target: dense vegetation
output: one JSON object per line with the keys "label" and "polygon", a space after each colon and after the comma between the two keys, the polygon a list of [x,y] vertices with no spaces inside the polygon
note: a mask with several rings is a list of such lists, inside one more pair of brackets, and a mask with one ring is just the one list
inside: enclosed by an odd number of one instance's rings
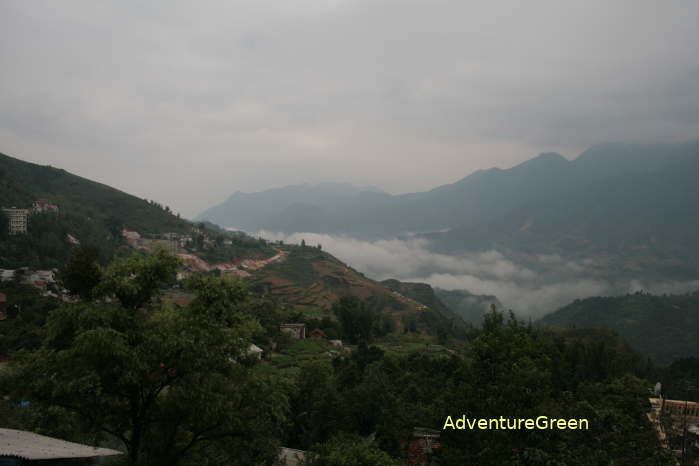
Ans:
{"label": "dense vegetation", "polygon": [[653,433],[642,417],[646,409],[647,383],[632,374],[643,375],[645,366],[633,356],[607,343],[578,341],[571,345],[562,338],[524,326],[511,319],[506,322],[500,313],[487,315],[483,332],[462,355],[433,357],[423,352],[404,357],[387,356],[375,347],[360,346],[350,359],[337,359],[332,367],[315,365],[302,368],[300,390],[292,400],[292,416],[296,414],[289,442],[304,448],[318,443],[333,442],[336,435],[351,432],[366,436],[374,432],[378,446],[398,459],[405,454],[405,442],[415,426],[443,427],[447,415],[475,418],[534,417],[541,415],[570,418],[588,418],[591,431],[442,431],[443,448],[435,460],[437,464],[611,464],[664,464]]}
{"label": "dense vegetation", "polygon": [[659,373],[658,379],[662,384],[662,392],[665,397],[669,399],[684,400],[699,402],[699,357],[690,357],[681,359],[674,361],[668,366],[662,369]]}
{"label": "dense vegetation", "polygon": [[116,445],[128,453],[124,461],[131,465],[218,464],[254,464],[275,456],[285,417],[286,397],[282,388],[267,377],[253,376],[251,365],[246,362],[246,351],[252,336],[261,328],[245,309],[248,293],[240,283],[200,275],[189,284],[197,296],[187,308],[152,307],[159,288],[175,275],[177,260],[160,253],[154,256],[134,256],[117,261],[105,270],[103,280],[95,287],[93,296],[111,297],[109,301],[76,302],[62,305],[49,314],[42,343],[39,348],[17,355],[2,382],[3,391],[14,399],[31,401],[29,422],[25,411],[14,415],[15,423],[32,422],[34,427],[91,442],[100,441]]}
{"label": "dense vegetation", "polygon": [[122,228],[148,234],[171,232],[185,232],[191,228],[189,223],[175,215],[169,208],[152,201],[143,200],[112,188],[71,174],[62,169],[25,162],[0,153],[0,207],[30,208],[36,199],[46,199],[60,208],[58,213],[33,213],[28,217],[28,234],[8,235],[5,216],[0,213],[0,268],[16,268],[26,266],[33,269],[60,268],[71,254],[71,244],[68,234],[84,245],[99,245],[99,259],[103,264],[108,263],[123,244],[121,236]]}
{"label": "dense vegetation", "polygon": [[27,234],[8,235],[5,228],[0,234],[0,268],[13,269],[26,266],[32,269],[49,269],[61,267],[70,256],[74,245],[68,239],[70,235],[86,245],[99,245],[98,254],[98,260],[103,264],[108,263],[120,248],[124,246],[120,231],[110,231],[107,224],[99,220],[87,221],[83,216],[67,212],[57,213],[39,213],[28,216],[28,230]]}
{"label": "dense vegetation", "polygon": [[[469,343],[454,341],[451,350],[434,354],[423,348],[404,354],[387,353],[379,345],[384,331],[372,312],[356,300],[342,301],[336,308],[338,334],[348,342],[357,341],[351,352],[303,363],[292,371],[270,370],[275,367],[245,356],[249,342],[285,344],[277,326],[290,315],[268,299],[251,294],[240,281],[195,274],[187,286],[196,298],[182,307],[157,298],[172,279],[178,261],[163,253],[122,258],[104,269],[85,300],[57,305],[34,303],[49,314],[33,321],[40,330],[36,339],[27,339],[22,352],[13,343],[11,365],[2,372],[0,409],[7,424],[86,442],[98,442],[129,452],[120,462],[131,465],[186,464],[263,464],[273,460],[280,445],[311,451],[311,464],[342,465],[385,465],[401,463],[414,427],[443,428],[447,416],[476,418],[523,417],[588,418],[590,431],[506,430],[476,431],[442,430],[442,447],[434,452],[433,464],[584,464],[668,464],[645,417],[649,366],[610,335],[552,333],[520,323],[493,310]],[[23,310],[0,325],[20,326]]]}
{"label": "dense vegetation", "polygon": [[170,232],[186,232],[189,228],[189,223],[173,213],[169,207],[160,205],[156,202],[141,199],[105,185],[71,174],[62,169],[25,162],[0,153],[0,197],[3,207],[15,206],[22,208],[31,207],[33,201],[43,197],[59,207],[63,213],[72,213],[79,217],[103,225],[106,231],[111,217],[116,218],[126,229],[148,234]]}
{"label": "dense vegetation", "polygon": [[614,297],[594,297],[576,301],[541,319],[539,324],[569,327],[605,327],[613,329],[626,339],[633,348],[660,363],[667,364],[678,358],[696,356],[699,352],[699,293],[670,296],[657,296],[642,292],[629,295]]}
{"label": "dense vegetation", "polygon": [[[194,233],[193,239],[192,249],[196,250],[199,257],[210,263],[218,263],[235,262],[247,259],[262,259],[270,257],[274,255],[277,251],[266,241],[259,238],[253,238],[246,235],[213,230],[201,230],[206,233]],[[205,236],[210,240],[209,245],[204,242]]]}
{"label": "dense vegetation", "polygon": [[8,355],[22,349],[35,349],[40,345],[44,335],[44,326],[49,312],[58,307],[61,303],[54,298],[44,297],[33,287],[21,284],[16,281],[0,282],[0,292],[6,296],[7,303],[0,303],[0,310],[6,314],[6,320],[0,321],[0,355]]}

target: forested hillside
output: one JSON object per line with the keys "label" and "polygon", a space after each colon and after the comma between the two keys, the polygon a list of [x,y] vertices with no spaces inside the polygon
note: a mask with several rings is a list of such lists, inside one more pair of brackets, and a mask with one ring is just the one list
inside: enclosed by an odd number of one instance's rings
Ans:
{"label": "forested hillside", "polygon": [[151,201],[144,200],[105,185],[72,174],[62,169],[49,166],[43,166],[19,160],[0,153],[0,198],[3,206],[30,207],[34,200],[44,198],[59,206],[62,211],[78,215],[88,220],[105,224],[109,218],[116,218],[128,229],[144,233],[183,232],[187,230],[189,223],[175,215],[170,208]]}
{"label": "forested hillside", "polygon": [[640,292],[635,294],[616,297],[595,297],[576,301],[541,319],[538,323],[544,325],[567,327],[605,327],[615,330],[637,351],[652,358],[659,363],[666,364],[676,359],[699,355],[699,293],[675,296],[656,296]]}
{"label": "forested hillside", "polygon": [[99,183],[77,176],[58,168],[30,163],[0,154],[0,207],[31,208],[33,202],[39,199],[45,199],[59,208],[58,214],[52,212],[29,215],[27,234],[8,236],[5,216],[0,211],[0,268],[14,268],[24,266],[36,268],[52,268],[61,266],[70,254],[69,234],[82,244],[99,245],[103,261],[109,260],[120,245],[122,229],[137,231],[142,234],[155,234],[169,232],[185,232],[191,230],[191,224],[175,215],[170,209],[152,201],[144,200]]}

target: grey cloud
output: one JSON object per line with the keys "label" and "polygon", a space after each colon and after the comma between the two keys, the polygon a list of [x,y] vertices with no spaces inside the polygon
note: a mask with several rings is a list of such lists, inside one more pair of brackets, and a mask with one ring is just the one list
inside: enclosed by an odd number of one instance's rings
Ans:
{"label": "grey cloud", "polygon": [[543,151],[558,151],[572,157],[591,144],[608,141],[657,141],[695,138],[699,127],[699,95],[696,91],[699,4],[690,0],[660,3],[649,0],[595,1],[485,2],[396,0],[196,1],[33,2],[6,0],[0,7],[0,131],[3,153],[62,167],[145,197],[154,198],[190,216],[239,190],[254,191],[301,182],[340,181],[377,185],[392,192],[421,190],[454,181],[479,168],[510,166]]}
{"label": "grey cloud", "polygon": [[405,281],[423,282],[446,290],[461,289],[475,294],[494,295],[506,306],[512,309],[520,316],[537,318],[575,300],[592,296],[619,295],[643,290],[657,294],[675,294],[699,290],[699,281],[671,282],[650,282],[645,280],[629,279],[611,281],[599,276],[592,263],[584,261],[578,262],[566,260],[557,255],[540,255],[533,258],[539,265],[536,271],[501,252],[492,250],[488,252],[450,256],[429,252],[427,241],[415,239],[397,239],[366,241],[349,237],[310,233],[287,234],[263,231],[254,234],[269,240],[298,244],[303,240],[310,245],[321,244],[324,249],[371,278],[378,280],[396,278]]}

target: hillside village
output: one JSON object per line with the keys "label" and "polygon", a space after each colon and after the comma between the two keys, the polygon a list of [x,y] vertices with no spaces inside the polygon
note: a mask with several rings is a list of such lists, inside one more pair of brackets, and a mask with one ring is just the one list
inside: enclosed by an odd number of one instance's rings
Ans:
{"label": "hillside village", "polygon": [[[471,379],[491,380],[491,362],[472,364],[473,358],[504,358],[498,367],[509,367],[508,384],[524,376],[506,362],[512,357],[536,360],[539,351],[548,352],[567,373],[551,391],[568,390],[585,400],[588,394],[576,388],[591,376],[600,383],[632,374],[655,377],[616,334],[595,330],[585,332],[572,328],[535,330],[512,319],[507,325],[497,306],[485,316],[482,329],[466,323],[439,299],[430,285],[392,280],[376,282],[316,246],[267,241],[205,223],[192,223],[176,218],[169,209],[151,201],[129,199],[135,209],[122,211],[121,217],[102,215],[104,209],[67,208],[50,197],[36,197],[33,201],[1,209],[7,223],[1,240],[19,252],[34,252],[33,264],[58,264],[47,268],[17,263],[0,271],[0,369],[19,363],[18,352],[38,347],[44,334],[43,325],[55,309],[76,309],[86,304],[113,309],[120,302],[116,294],[92,301],[67,288],[63,275],[66,265],[76,253],[86,253],[96,241],[100,246],[87,255],[101,280],[120,269],[109,272],[116,261],[131,268],[170,257],[177,258],[172,280],[162,280],[153,297],[140,304],[143,312],[184,315],[201,306],[200,291],[189,287],[218,283],[210,292],[233,285],[221,280],[228,276],[244,280],[249,307],[262,331],[243,340],[244,346],[227,356],[227,362],[244,368],[252,378],[279,378],[276,387],[296,386],[288,393],[291,430],[278,436],[285,442],[274,447],[276,462],[288,465],[317,457],[317,443],[329,440],[316,430],[331,431],[338,428],[322,414],[328,408],[304,405],[329,393],[348,415],[343,420],[357,436],[347,441],[382,456],[389,452],[407,465],[428,465],[433,458],[469,458],[469,450],[458,450],[459,439],[447,430],[438,430],[446,406],[461,405],[466,411],[483,409],[457,397],[448,387],[454,383],[455,366],[469,375],[458,383],[467,387]],[[673,377],[670,381],[666,402],[648,401],[647,383],[633,380],[627,396],[639,398],[647,425],[629,421],[635,430],[623,433],[624,438],[644,437],[644,448],[652,448],[654,441],[675,452],[685,431],[694,436],[691,416],[686,430]],[[492,353],[505,344],[523,340],[537,350],[530,354],[518,343],[506,350],[507,356]],[[158,367],[174,381],[179,369],[160,360]],[[388,420],[406,411],[406,406],[414,406],[397,429]],[[375,371],[391,373],[390,380],[374,379]],[[622,455],[636,455],[642,448],[623,449]],[[473,388],[475,399],[489,396]],[[162,215],[164,223],[144,220]],[[488,394],[498,390],[500,382],[491,385]],[[357,395],[354,390],[366,390],[368,394]],[[384,413],[378,421],[371,413]],[[615,360],[610,366],[597,362]],[[2,431],[2,435],[25,435]],[[312,412],[312,421],[303,417]]]}

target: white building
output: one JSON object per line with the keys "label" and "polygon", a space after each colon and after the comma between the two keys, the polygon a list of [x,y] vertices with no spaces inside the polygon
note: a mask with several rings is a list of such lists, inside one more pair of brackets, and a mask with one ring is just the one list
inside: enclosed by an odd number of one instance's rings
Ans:
{"label": "white building", "polygon": [[10,235],[18,234],[27,232],[27,219],[29,211],[28,209],[18,209],[13,207],[11,208],[4,208],[2,209],[4,213],[8,219],[8,231]]}

